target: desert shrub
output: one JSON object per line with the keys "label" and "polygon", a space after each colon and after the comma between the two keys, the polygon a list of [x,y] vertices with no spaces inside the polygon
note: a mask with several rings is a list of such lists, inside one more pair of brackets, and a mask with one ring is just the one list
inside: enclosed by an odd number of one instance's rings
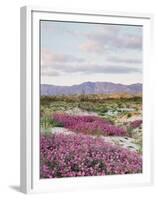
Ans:
{"label": "desert shrub", "polygon": [[129,118],[133,115],[130,113],[128,113],[127,116]]}

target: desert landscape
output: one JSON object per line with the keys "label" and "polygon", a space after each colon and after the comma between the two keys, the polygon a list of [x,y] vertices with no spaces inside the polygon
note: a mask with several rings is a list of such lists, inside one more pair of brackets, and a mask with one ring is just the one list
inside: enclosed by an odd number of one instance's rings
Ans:
{"label": "desert landscape", "polygon": [[87,82],[80,85],[69,87],[68,88],[46,85],[41,85],[40,111],[41,137],[40,145],[41,151],[41,178],[52,178],[82,176],[121,174],[142,173],[142,88],[142,84],[135,84],[128,86],[109,83],[95,83]]}
{"label": "desert landscape", "polygon": [[40,42],[41,40],[40,59],[40,179],[71,177],[100,176],[127,174],[135,174],[142,173],[143,169],[143,112],[142,108],[143,90],[143,78],[142,74],[143,60],[143,47],[142,43],[143,33],[143,27],[138,25],[117,24],[105,23],[97,23],[61,21],[50,21],[40,20]]}

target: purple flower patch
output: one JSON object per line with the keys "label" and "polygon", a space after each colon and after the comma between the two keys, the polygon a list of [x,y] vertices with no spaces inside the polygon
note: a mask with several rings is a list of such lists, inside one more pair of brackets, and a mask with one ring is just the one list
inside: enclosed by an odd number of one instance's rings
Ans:
{"label": "purple flower patch", "polygon": [[96,116],[76,116],[70,115],[63,113],[55,113],[53,116],[53,120],[61,124],[66,128],[67,128],[72,131],[79,133],[94,135],[115,136],[123,136],[127,135],[127,133],[123,128],[115,126],[111,122],[107,121],[106,120]]}
{"label": "purple flower patch", "polygon": [[142,173],[142,158],[140,154],[128,150],[109,143],[105,143],[103,139],[99,138],[94,138],[90,136],[81,134],[73,135],[66,135],[62,134],[45,135],[40,137],[40,157],[41,161],[40,168],[40,178],[56,178],[65,177],[88,176],[110,175],[113,174],[127,174]]}
{"label": "purple flower patch", "polygon": [[130,123],[131,128],[137,128],[141,126],[142,122],[142,120],[136,120]]}

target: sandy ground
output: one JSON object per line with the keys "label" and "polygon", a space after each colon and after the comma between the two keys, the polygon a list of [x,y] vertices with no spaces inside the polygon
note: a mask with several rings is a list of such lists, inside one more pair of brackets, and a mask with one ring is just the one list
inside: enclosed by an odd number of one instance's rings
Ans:
{"label": "sandy ground", "polygon": [[57,134],[64,133],[66,135],[73,134],[77,134],[63,127],[55,127],[53,128],[52,129],[52,134]]}
{"label": "sandy ground", "polygon": [[138,151],[139,149],[139,145],[137,144],[135,144],[135,139],[128,137],[112,136],[108,136],[104,137],[105,136],[101,137],[107,142],[111,142],[110,143],[118,145],[124,148],[126,148],[132,151]]}
{"label": "sandy ground", "polygon": [[[100,136],[105,140],[103,141],[118,145],[124,148],[126,148],[132,151],[138,151],[139,149],[139,145],[135,144],[135,139],[127,137],[113,136]],[[52,128],[52,134],[58,134],[63,133],[67,135],[72,134],[76,134],[76,133],[69,130],[65,128],[61,127],[56,127]]]}
{"label": "sandy ground", "polygon": [[86,116],[84,115],[94,116],[98,116],[98,114],[94,112],[92,112],[84,111],[78,108],[73,108],[73,109],[65,111],[65,113],[75,115],[80,115],[78,116],[82,115]]}

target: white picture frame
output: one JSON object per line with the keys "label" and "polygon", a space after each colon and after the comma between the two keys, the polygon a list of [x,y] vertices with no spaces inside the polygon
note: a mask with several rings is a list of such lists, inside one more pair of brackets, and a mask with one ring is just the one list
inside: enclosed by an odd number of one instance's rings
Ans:
{"label": "white picture frame", "polygon": [[[152,163],[153,146],[152,141],[152,117],[150,101],[152,88],[151,65],[151,37],[152,15],[148,14],[111,12],[97,11],[86,11],[74,10],[70,11],[61,9],[55,10],[48,8],[27,7],[21,7],[21,150],[20,162],[21,168],[21,173],[20,171],[21,180],[20,187],[22,192],[26,193],[49,192],[83,190],[99,188],[104,189],[110,187],[123,187],[130,186],[151,185],[152,181],[153,164]],[[119,175],[96,177],[73,178],[53,179],[40,180],[39,175],[39,99],[39,25],[39,21],[43,19],[48,20],[52,19],[55,20],[91,22],[123,24],[143,25],[143,106],[143,159],[143,174]]]}

